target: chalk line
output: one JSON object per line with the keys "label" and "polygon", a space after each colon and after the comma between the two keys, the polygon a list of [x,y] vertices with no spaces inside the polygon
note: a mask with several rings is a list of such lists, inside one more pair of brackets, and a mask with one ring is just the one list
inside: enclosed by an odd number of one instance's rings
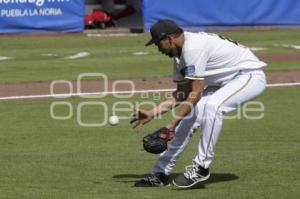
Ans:
{"label": "chalk line", "polygon": [[[121,91],[101,92],[96,92],[76,93],[71,93],[53,94],[33,95],[18,96],[14,96],[0,97],[0,100],[11,100],[26,99],[30,99],[49,98],[59,98],[61,99],[70,97],[83,96],[88,96],[103,95],[101,96],[110,95],[114,95],[129,94],[133,94],[152,93],[167,92],[171,92],[175,90],[176,89],[153,89],[149,90],[139,90],[125,91]],[[283,87],[300,86],[300,82],[295,82],[293,83],[283,83],[267,84],[267,87],[271,88],[278,87]]]}

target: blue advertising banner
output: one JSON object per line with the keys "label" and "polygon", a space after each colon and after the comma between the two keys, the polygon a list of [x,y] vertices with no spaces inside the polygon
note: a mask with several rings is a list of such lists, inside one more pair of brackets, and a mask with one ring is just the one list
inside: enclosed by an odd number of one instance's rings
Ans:
{"label": "blue advertising banner", "polygon": [[0,0],[0,33],[15,33],[38,32],[82,32],[84,27],[83,18],[84,20],[84,0]]}
{"label": "blue advertising banner", "polygon": [[159,19],[167,18],[175,20],[180,25],[185,28],[198,28],[208,26],[242,26],[265,25],[300,25],[300,0],[218,0],[144,0],[142,10],[143,8],[144,26],[145,30],[148,31],[153,23]]}

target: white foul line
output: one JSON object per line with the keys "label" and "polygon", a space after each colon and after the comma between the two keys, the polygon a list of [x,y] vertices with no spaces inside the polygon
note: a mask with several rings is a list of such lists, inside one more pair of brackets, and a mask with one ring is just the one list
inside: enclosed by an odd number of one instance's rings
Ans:
{"label": "white foul line", "polygon": [[295,82],[293,83],[279,83],[271,84],[267,84],[267,87],[285,87],[296,86],[300,86],[300,82]]}
{"label": "white foul line", "polygon": [[[34,95],[18,96],[14,96],[0,97],[0,100],[10,100],[25,99],[29,99],[48,98],[65,98],[79,96],[88,96],[103,95],[101,96],[109,95],[128,94],[150,93],[167,92],[171,92],[175,90],[175,89],[155,89],[151,90],[141,90],[123,91],[119,91],[103,92],[99,92],[79,93],[72,93],[54,94]],[[296,86],[300,86],[300,82],[296,82],[294,83],[283,83],[271,84],[267,84],[267,87],[271,88],[272,87],[285,87]]]}

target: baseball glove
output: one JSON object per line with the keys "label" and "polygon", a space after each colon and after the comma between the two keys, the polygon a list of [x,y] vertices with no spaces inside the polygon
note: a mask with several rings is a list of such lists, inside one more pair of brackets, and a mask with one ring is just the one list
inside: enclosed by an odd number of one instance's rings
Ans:
{"label": "baseball glove", "polygon": [[146,135],[143,139],[143,146],[146,151],[150,153],[157,154],[164,152],[168,147],[168,143],[174,136],[175,135],[173,131],[171,131],[165,127],[163,127],[153,133]]}

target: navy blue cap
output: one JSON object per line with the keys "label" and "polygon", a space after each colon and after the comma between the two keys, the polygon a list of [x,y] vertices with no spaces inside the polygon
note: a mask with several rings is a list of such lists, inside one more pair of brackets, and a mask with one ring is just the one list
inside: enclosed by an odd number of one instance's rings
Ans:
{"label": "navy blue cap", "polygon": [[177,32],[182,29],[174,22],[174,21],[166,19],[162,20],[160,20],[155,23],[151,28],[150,31],[152,39],[149,41],[144,45],[148,46],[153,44],[157,44],[160,40],[164,39],[166,36]]}

